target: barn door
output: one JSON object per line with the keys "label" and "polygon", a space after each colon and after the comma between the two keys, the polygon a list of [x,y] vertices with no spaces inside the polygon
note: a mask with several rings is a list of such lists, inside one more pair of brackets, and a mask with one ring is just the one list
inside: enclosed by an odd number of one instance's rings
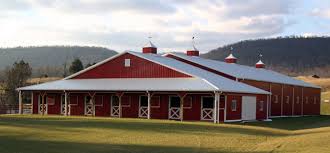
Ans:
{"label": "barn door", "polygon": [[243,96],[242,99],[242,120],[256,120],[256,97],[252,96]]}
{"label": "barn door", "polygon": [[45,115],[46,113],[47,115],[48,110],[47,99],[47,95],[44,96],[44,104],[42,104],[42,97],[43,96],[39,95],[38,102],[38,113],[41,114],[42,114],[43,111]]}
{"label": "barn door", "polygon": [[146,96],[140,96],[139,103],[139,117],[143,118],[147,118],[148,116],[148,97]]}
{"label": "barn door", "polygon": [[201,120],[212,121],[213,121],[214,117],[213,112],[214,114],[214,98],[212,97],[202,97],[201,114]]}
{"label": "barn door", "polygon": [[119,102],[119,97],[117,96],[112,96],[111,99],[111,116],[114,117],[119,117],[120,113]]}
{"label": "barn door", "polygon": [[172,96],[170,97],[169,108],[169,119],[180,120],[180,98],[176,96]]}
{"label": "barn door", "polygon": [[94,100],[93,99],[91,96],[85,96],[85,115],[90,116],[94,116],[95,114]]}

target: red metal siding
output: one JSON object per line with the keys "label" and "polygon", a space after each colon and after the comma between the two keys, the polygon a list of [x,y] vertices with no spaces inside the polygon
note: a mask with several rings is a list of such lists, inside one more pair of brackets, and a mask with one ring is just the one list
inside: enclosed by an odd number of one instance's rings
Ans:
{"label": "red metal siding", "polygon": [[293,97],[292,99],[293,95],[293,87],[289,85],[283,85],[283,115],[286,116],[292,116],[292,107]]}
{"label": "red metal siding", "polygon": [[[95,98],[95,116],[110,116],[110,95],[108,94],[97,94]],[[101,97],[103,97],[103,103],[102,103],[102,99]],[[102,107],[101,104],[100,106],[101,102],[102,104]]]}
{"label": "red metal siding", "polygon": [[[319,115],[320,113],[320,89],[310,88],[304,88],[303,91],[304,97],[303,110],[303,114],[306,115]],[[305,98],[309,97],[308,98],[308,99]],[[315,97],[315,102],[314,100]]]}
{"label": "red metal siding", "polygon": [[[60,114],[61,104],[61,94],[47,94],[47,98],[48,114]],[[53,101],[53,103],[49,101],[52,99]]]}
{"label": "red metal siding", "polygon": [[151,108],[151,118],[154,119],[168,119],[168,115],[169,103],[169,95],[161,94],[157,94],[153,96],[159,96],[160,98],[160,107],[158,108]]}
{"label": "red metal siding", "polygon": [[38,114],[38,103],[39,93],[35,92],[33,92],[33,114]]}
{"label": "red metal siding", "polygon": [[84,115],[84,99],[85,95],[88,95],[86,94],[70,94],[70,115]]}
{"label": "red metal siding", "polygon": [[[272,95],[271,98],[271,103],[270,108],[271,106],[271,111],[269,112],[271,112],[270,116],[281,116],[281,110],[282,104],[281,106],[282,100],[282,86],[283,85],[279,84],[272,83],[271,86]],[[276,98],[277,96],[277,102],[276,100],[275,96]]]}
{"label": "red metal siding", "polygon": [[[158,78],[169,77],[167,78],[174,77],[192,77],[190,76],[185,74],[166,67],[150,61],[141,58],[127,53],[120,56],[105,63],[87,71],[79,75],[74,77],[74,79],[78,79],[105,78]],[[130,59],[130,67],[125,67],[124,63],[126,59]]]}
{"label": "red metal siding", "polygon": [[[197,121],[201,119],[201,115],[200,117],[201,111],[201,96],[203,95],[187,95],[187,97],[191,97],[192,99],[192,103],[191,108],[185,108],[183,112],[184,113],[183,116],[183,120],[193,120]],[[186,101],[188,100],[186,99],[185,99]]]}
{"label": "red metal siding", "polygon": [[[268,98],[267,97],[269,96],[265,95],[257,95],[256,110],[256,119],[258,120],[262,120],[267,119],[267,100]],[[261,108],[262,106],[262,110]]]}
{"label": "red metal siding", "polygon": [[[238,95],[228,95],[227,98],[227,108],[226,112],[227,110],[226,119],[229,120],[237,120],[241,119],[241,114],[242,110],[241,112],[242,104],[242,96]],[[236,111],[232,111],[231,107],[231,103],[233,99],[237,100],[237,107]]]}
{"label": "red metal siding", "polygon": [[122,97],[122,105],[123,103],[128,104],[130,104],[126,106],[122,106],[122,117],[125,118],[136,118],[138,117],[139,105],[139,94],[124,94]]}
{"label": "red metal siding", "polygon": [[302,87],[297,87],[297,85],[294,89],[294,95],[295,99],[294,102],[294,106],[293,111],[294,109],[294,114],[295,116],[299,116],[302,115]]}

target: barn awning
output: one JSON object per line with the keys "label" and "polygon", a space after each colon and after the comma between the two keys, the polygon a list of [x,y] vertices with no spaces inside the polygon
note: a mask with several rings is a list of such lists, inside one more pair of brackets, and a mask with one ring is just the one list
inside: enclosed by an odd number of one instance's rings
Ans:
{"label": "barn awning", "polygon": [[60,80],[41,84],[18,88],[18,90],[27,91],[45,90],[56,91],[70,90],[75,91],[216,91],[217,89],[213,86],[204,80],[197,78],[112,78],[107,79],[78,79]]}

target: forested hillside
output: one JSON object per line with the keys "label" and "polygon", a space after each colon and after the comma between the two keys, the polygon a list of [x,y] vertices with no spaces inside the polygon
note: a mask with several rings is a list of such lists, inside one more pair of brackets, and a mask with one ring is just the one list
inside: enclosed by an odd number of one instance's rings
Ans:
{"label": "forested hillside", "polygon": [[232,44],[226,45],[213,50],[201,56],[203,56],[207,58],[219,60],[223,60],[229,53],[232,46],[233,48],[233,54],[237,57],[240,64],[249,65],[253,66],[258,60],[258,55],[261,53],[263,56],[263,61],[269,69],[273,69],[293,76],[298,75],[312,75],[316,74],[322,76],[330,76],[330,37],[310,37],[306,38],[302,37],[286,37],[284,38],[264,39],[252,40],[248,40],[239,42]]}
{"label": "forested hillside", "polygon": [[44,46],[40,47],[27,47],[5,48],[0,48],[0,70],[4,70],[8,66],[14,63],[14,62],[22,59],[30,64],[33,69],[34,76],[43,75],[45,74],[49,76],[61,76],[66,63],[67,68],[69,67],[74,58],[79,58],[83,63],[85,65],[89,63],[99,62],[100,61],[116,54],[116,52],[112,50],[105,48],[97,47],[75,46]]}

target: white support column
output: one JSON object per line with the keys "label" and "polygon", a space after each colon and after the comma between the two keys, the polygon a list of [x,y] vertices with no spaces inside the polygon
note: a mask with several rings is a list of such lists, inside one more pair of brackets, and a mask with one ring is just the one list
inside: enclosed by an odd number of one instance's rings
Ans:
{"label": "white support column", "polygon": [[151,118],[151,96],[150,92],[147,91],[148,101],[148,105],[147,112],[148,110],[147,119],[149,119]]}
{"label": "white support column", "polygon": [[22,96],[22,92],[23,91],[19,90],[19,114],[23,114],[23,109]]}
{"label": "white support column", "polygon": [[218,113],[218,108],[219,94],[218,92],[215,92],[214,101],[213,116],[214,123],[218,123],[218,114],[217,111]]}
{"label": "white support column", "polygon": [[31,93],[31,114],[33,114],[34,100],[34,95],[32,91]]}
{"label": "white support column", "polygon": [[224,122],[226,122],[227,110],[227,96],[229,95],[225,95],[225,99],[224,110]]}
{"label": "white support column", "polygon": [[65,90],[64,92],[65,98],[65,111],[64,116],[67,116],[68,114],[68,94]]}
{"label": "white support column", "polygon": [[184,112],[183,107],[184,101],[184,97],[181,97],[180,95],[180,119],[182,123],[183,119],[183,110]]}

